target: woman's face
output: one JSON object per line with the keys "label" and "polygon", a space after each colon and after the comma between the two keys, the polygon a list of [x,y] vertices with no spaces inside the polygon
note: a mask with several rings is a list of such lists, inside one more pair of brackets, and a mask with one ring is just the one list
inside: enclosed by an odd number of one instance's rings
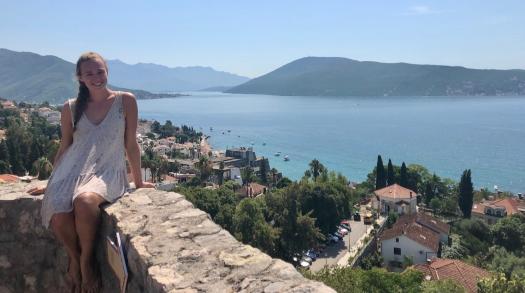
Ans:
{"label": "woman's face", "polygon": [[106,66],[104,62],[98,58],[94,58],[81,63],[80,66],[80,73],[79,80],[87,86],[90,91],[104,89],[107,84],[107,70]]}

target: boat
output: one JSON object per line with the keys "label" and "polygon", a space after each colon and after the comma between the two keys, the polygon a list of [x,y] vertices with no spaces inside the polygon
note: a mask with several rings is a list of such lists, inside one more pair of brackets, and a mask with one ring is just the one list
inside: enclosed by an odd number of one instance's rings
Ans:
{"label": "boat", "polygon": [[281,152],[278,152],[273,155],[277,157],[281,155]]}
{"label": "boat", "polygon": [[266,146],[266,143],[264,142],[261,144],[264,146]]}
{"label": "boat", "polygon": [[284,161],[289,161],[290,160],[288,156],[289,155],[285,155],[284,157]]}

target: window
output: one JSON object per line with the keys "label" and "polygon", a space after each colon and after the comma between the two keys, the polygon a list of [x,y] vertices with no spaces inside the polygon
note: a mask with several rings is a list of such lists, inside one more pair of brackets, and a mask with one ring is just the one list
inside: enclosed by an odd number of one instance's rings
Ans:
{"label": "window", "polygon": [[401,248],[394,248],[394,254],[397,255],[401,255]]}
{"label": "window", "polygon": [[399,238],[396,238],[396,242],[398,243],[399,242]]}

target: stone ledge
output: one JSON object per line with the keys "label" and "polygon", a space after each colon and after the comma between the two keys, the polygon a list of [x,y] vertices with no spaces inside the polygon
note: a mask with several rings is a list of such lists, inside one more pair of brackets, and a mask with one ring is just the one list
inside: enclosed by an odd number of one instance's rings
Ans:
{"label": "stone ledge", "polygon": [[[119,231],[126,246],[130,275],[127,292],[336,292],[324,284],[306,279],[290,264],[270,257],[257,249],[239,242],[228,232],[213,222],[207,213],[197,209],[180,194],[149,189],[141,189],[104,208],[103,219],[100,231],[97,253],[104,279],[104,292],[116,292],[117,285],[112,273],[105,262],[104,238],[112,232]],[[56,288],[62,285],[67,261],[65,253],[57,245],[50,232],[43,229],[40,222],[39,210],[42,197],[26,196],[25,191],[39,182],[32,183],[0,184],[0,285],[0,292],[56,292]],[[22,251],[30,259],[18,260],[16,250]]]}

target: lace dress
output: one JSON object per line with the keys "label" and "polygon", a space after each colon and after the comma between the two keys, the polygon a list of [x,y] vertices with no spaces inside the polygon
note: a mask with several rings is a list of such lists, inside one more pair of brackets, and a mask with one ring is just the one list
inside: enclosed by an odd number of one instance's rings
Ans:
{"label": "lace dress", "polygon": [[[96,125],[89,121],[84,113],[77,124],[77,128],[73,135],[73,142],[63,154],[49,179],[42,205],[41,214],[44,227],[48,227],[52,216],[56,213],[72,212],[74,199],[79,195],[86,192],[95,192],[109,202],[113,202],[125,194],[129,186],[126,169],[124,140],[125,128],[125,121],[121,93],[118,92],[106,116],[100,123]],[[74,114],[74,100],[69,100],[70,108]]]}

